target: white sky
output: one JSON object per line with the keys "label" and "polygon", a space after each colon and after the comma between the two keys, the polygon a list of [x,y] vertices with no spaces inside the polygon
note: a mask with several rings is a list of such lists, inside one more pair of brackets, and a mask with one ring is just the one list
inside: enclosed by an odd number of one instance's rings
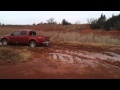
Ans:
{"label": "white sky", "polygon": [[68,22],[75,23],[77,21],[79,21],[81,23],[87,23],[87,19],[94,18],[96,19],[97,17],[98,19],[103,12],[104,16],[105,14],[107,19],[112,16],[112,14],[116,15],[120,14],[120,11],[0,11],[0,23],[3,24],[3,23],[6,24],[33,24],[33,23],[37,24],[41,22],[45,23],[46,21],[52,17],[56,22],[61,23],[63,19],[67,20]]}

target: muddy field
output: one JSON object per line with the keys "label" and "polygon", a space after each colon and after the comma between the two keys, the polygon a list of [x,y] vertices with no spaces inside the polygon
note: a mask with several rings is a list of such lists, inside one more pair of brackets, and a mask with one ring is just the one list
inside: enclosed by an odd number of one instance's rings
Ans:
{"label": "muddy field", "polygon": [[[0,79],[120,79],[120,47],[108,46],[96,46],[77,44],[79,45],[61,44],[51,44],[51,46],[50,47],[46,47],[41,51],[41,47],[37,47],[32,53],[32,55],[33,59],[27,62],[21,63],[5,63],[0,65]],[[17,46],[21,49],[28,47],[26,46],[20,46],[22,47]],[[9,46],[12,47],[14,46]]]}
{"label": "muddy field", "polygon": [[[82,44],[78,44],[72,43],[66,44],[66,42],[63,43],[51,44],[50,47],[38,47],[32,50],[27,46],[13,46],[15,45],[10,46],[6,46],[6,49],[16,49],[20,49],[18,50],[22,52],[22,50],[26,49],[27,51],[32,53],[31,58],[32,56],[32,59],[27,61],[28,62],[16,63],[0,63],[0,79],[120,79],[120,46],[108,46],[102,46],[103,44],[98,45],[100,46],[95,46]],[[118,38],[116,39],[120,40],[120,31],[114,31],[92,30],[88,27],[90,26],[78,25],[67,26],[55,25],[45,25],[25,26],[13,26],[9,25],[11,26],[0,26],[0,36],[5,34],[10,33],[16,30],[25,28],[30,29],[36,30],[38,34],[40,32],[38,31],[51,32],[55,31],[57,32],[61,31],[65,33],[70,32],[76,32],[81,34],[88,35],[92,33],[96,35],[104,35],[108,36],[109,35],[113,38]],[[1,44],[0,42],[0,47],[4,47]],[[64,38],[68,38],[70,37],[66,37]],[[52,38],[55,39],[57,38]]]}

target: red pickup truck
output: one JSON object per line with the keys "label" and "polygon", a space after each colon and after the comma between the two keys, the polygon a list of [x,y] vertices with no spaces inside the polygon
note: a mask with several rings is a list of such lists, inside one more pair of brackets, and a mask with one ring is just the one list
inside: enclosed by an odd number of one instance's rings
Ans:
{"label": "red pickup truck", "polygon": [[33,48],[37,46],[37,45],[44,44],[45,46],[49,46],[50,38],[45,36],[36,36],[36,32],[34,30],[24,29],[23,30],[19,30],[14,32],[11,34],[1,36],[0,42],[1,40],[2,44],[2,45],[15,44],[27,44],[31,47]]}

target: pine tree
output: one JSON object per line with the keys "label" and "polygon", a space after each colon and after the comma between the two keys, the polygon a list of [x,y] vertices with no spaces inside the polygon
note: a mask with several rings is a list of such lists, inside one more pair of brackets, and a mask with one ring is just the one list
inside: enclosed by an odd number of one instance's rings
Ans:
{"label": "pine tree", "polygon": [[108,30],[112,30],[110,29],[115,30],[113,29],[118,30],[120,30],[120,14],[116,16],[115,15],[111,15],[113,16],[107,20],[105,24],[105,29]]}
{"label": "pine tree", "polygon": [[106,21],[106,16],[102,14],[101,13],[101,17],[99,19],[98,17],[97,26],[101,29],[103,29]]}
{"label": "pine tree", "polygon": [[64,19],[62,21],[62,25],[70,25],[72,23],[70,23]]}

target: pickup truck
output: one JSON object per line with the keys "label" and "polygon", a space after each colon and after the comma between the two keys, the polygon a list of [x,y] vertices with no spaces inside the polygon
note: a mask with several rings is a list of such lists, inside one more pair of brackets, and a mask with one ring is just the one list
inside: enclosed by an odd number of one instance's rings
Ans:
{"label": "pickup truck", "polygon": [[33,48],[34,48],[39,45],[42,44],[46,46],[49,46],[50,38],[45,36],[36,36],[36,31],[27,29],[21,29],[23,30],[18,30],[10,34],[5,35],[1,36],[0,42],[1,40],[2,44],[2,45],[15,44],[26,44]]}

